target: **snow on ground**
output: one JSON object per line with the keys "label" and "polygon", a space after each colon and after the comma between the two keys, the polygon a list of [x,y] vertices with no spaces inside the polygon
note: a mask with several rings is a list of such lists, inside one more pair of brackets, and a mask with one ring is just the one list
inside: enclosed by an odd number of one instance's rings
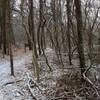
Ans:
{"label": "snow on ground", "polygon": [[[15,51],[14,56],[14,67],[15,77],[11,76],[10,73],[10,66],[9,57],[7,56],[4,58],[0,58],[0,100],[33,100],[33,99],[30,93],[29,94],[29,90],[27,86],[28,83],[26,82],[28,82],[27,77],[27,73],[30,73],[30,71],[28,67],[29,67],[32,61],[32,53],[29,51],[25,52],[27,53],[20,51],[22,52],[17,51],[17,54]],[[45,50],[46,54],[51,55],[51,53],[55,53],[51,50],[53,49],[48,48]],[[34,95],[36,91],[37,93],[38,91],[38,89],[36,90],[37,89],[33,89],[33,91],[35,90],[35,92],[33,93]],[[39,96],[36,92],[36,94],[36,95],[34,96],[38,95],[37,97],[42,98],[40,97]],[[34,77],[33,75],[32,78]],[[43,100],[45,99],[40,99]]]}
{"label": "snow on ground", "polygon": [[26,100],[33,100],[31,99],[27,99],[32,96],[26,96],[30,93],[27,93],[27,90],[26,79],[25,75],[28,70],[26,67],[26,63],[27,64],[31,63],[31,58],[32,60],[31,54],[32,53],[28,51],[27,53],[22,53],[18,55],[15,57],[14,58],[14,65],[15,77],[11,76],[10,73],[10,64],[8,58],[6,59],[0,58],[0,100],[23,100],[21,99]]}
{"label": "snow on ground", "polygon": [[[77,71],[76,68],[79,67],[78,65],[78,61],[74,59],[73,58],[73,63],[76,65],[69,66],[67,63],[68,57],[67,59],[66,55],[63,55],[62,58],[65,63],[64,66],[64,68],[66,69],[62,70],[62,66],[57,59],[55,52],[50,48],[46,48],[45,52],[48,60],[49,65],[52,67],[53,71],[51,72],[50,72],[45,60],[44,56],[42,55],[38,58],[39,64],[41,68],[40,67],[41,72],[40,79],[41,81],[38,85],[34,84],[34,82],[37,83],[33,74],[35,72],[33,72],[34,70],[32,64],[31,65],[32,59],[32,53],[30,51],[24,52],[19,52],[15,55],[14,56],[14,65],[15,77],[11,76],[10,73],[10,65],[8,57],[4,58],[6,59],[0,58],[0,100],[35,100],[32,97],[30,92],[29,91],[28,85],[32,85],[31,90],[32,88],[32,93],[37,99],[38,100],[49,100],[53,97],[56,90],[53,89],[56,89],[57,82],[61,75],[62,76],[64,74],[72,72],[72,70],[71,70],[73,67],[73,71],[73,72],[77,72]],[[32,83],[29,84],[28,76],[27,78],[28,74],[32,79]],[[70,68],[72,68],[68,70],[67,68],[69,67]],[[75,69],[74,68],[75,67],[76,67]]]}

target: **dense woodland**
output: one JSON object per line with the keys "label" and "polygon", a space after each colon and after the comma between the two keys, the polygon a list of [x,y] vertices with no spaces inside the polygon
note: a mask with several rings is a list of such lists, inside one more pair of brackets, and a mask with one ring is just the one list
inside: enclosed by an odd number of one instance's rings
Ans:
{"label": "dense woodland", "polygon": [[[30,94],[31,99],[27,99],[24,95],[20,93],[20,95],[23,95],[23,99],[19,95],[19,99],[15,99],[17,97],[9,98],[10,96],[7,97],[7,99],[1,99],[4,100],[100,100],[100,42],[100,0],[0,0],[0,64],[2,66],[2,59],[7,60],[11,64],[4,67],[10,67],[9,78],[14,77],[12,78],[16,79],[18,74],[16,68],[21,68],[22,73],[20,75],[24,72],[24,65],[17,66],[20,61],[19,59],[17,63],[15,58],[20,59],[20,55],[22,55],[21,59],[25,59],[26,53],[28,57],[32,59],[27,59],[27,63],[25,73],[28,74],[21,76],[27,78],[23,85],[17,80],[21,87],[27,86],[28,90],[27,94]],[[14,87],[15,81],[11,82],[8,81],[5,85],[4,90],[7,85],[10,84]],[[34,92],[36,86],[38,90],[37,95]],[[0,66],[0,71],[2,71],[2,67]],[[22,83],[25,80],[21,79]],[[16,63],[15,65],[14,60]],[[8,73],[6,69],[6,72]]]}

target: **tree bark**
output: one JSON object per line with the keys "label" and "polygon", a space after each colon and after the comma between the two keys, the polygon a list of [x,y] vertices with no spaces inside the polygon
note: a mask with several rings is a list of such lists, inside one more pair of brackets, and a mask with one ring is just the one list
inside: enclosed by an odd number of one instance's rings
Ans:
{"label": "tree bark", "polygon": [[82,1],[78,0],[73,1],[75,2],[76,11],[76,15],[77,27],[78,39],[78,43],[77,47],[78,47],[79,58],[81,70],[82,75],[85,70],[85,60],[84,53],[83,40],[82,33],[83,35],[83,29],[82,16],[81,6],[81,2]]}
{"label": "tree bark", "polygon": [[34,18],[34,13],[33,4],[33,0],[29,0],[29,31],[31,35],[33,40],[33,44],[35,52],[36,58],[38,55],[37,54],[36,41],[35,31]]}
{"label": "tree bark", "polygon": [[68,52],[69,60],[69,64],[72,65],[71,51],[71,30],[70,32],[71,28],[71,22],[70,24],[71,18],[71,0],[66,0],[67,2],[67,30],[68,34],[67,32],[68,42]]}
{"label": "tree bark", "polygon": [[6,31],[7,33],[6,32],[7,36],[8,41],[7,39],[8,43],[8,48],[9,50],[8,49],[10,56],[10,63],[11,71],[11,75],[15,76],[14,75],[14,70],[13,59],[12,46],[12,40],[11,35],[12,37],[11,30],[11,8],[10,10],[11,4],[10,5],[11,1],[12,0],[8,0],[7,3],[6,8],[7,6],[6,12],[7,16],[6,17],[6,24],[7,22],[6,27]]}
{"label": "tree bark", "polygon": [[6,36],[7,38],[6,33],[6,8],[7,10],[6,5],[7,1],[6,0],[2,0],[2,29],[1,27],[2,31],[3,36],[2,34],[3,38],[3,54],[7,54],[6,47],[7,49],[7,41]]}

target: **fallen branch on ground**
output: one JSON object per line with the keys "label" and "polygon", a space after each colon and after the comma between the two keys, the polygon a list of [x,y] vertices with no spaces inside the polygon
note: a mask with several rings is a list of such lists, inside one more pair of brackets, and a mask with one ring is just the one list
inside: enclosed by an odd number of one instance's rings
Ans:
{"label": "fallen branch on ground", "polygon": [[37,100],[35,96],[34,97],[33,92],[30,85],[30,78],[28,72],[27,74],[28,80],[28,84],[27,84],[29,91],[30,92],[32,97],[33,97],[33,99]]}
{"label": "fallen branch on ground", "polygon": [[13,84],[21,81],[23,80],[18,80],[16,81],[12,81],[8,82],[3,85],[4,86],[11,84]]}
{"label": "fallen branch on ground", "polygon": [[28,87],[30,94],[31,92],[31,97],[32,95],[33,99],[37,100],[35,96],[33,95],[32,90],[29,84],[28,83]]}
{"label": "fallen branch on ground", "polygon": [[87,68],[83,74],[83,76],[84,80],[90,84],[92,86],[96,93],[99,98],[100,96],[96,87],[93,83],[86,75],[86,74],[89,70],[91,67],[91,66]]}
{"label": "fallen branch on ground", "polygon": [[40,85],[39,87],[38,85],[29,75],[29,73],[27,73],[28,83],[28,88],[32,96],[35,100],[38,100],[33,93],[34,86],[35,87],[37,87],[43,97],[44,97],[44,94],[41,88],[40,89]]}
{"label": "fallen branch on ground", "polygon": [[53,100],[65,99],[67,100],[67,97],[63,96],[61,97],[57,97],[50,99]]}

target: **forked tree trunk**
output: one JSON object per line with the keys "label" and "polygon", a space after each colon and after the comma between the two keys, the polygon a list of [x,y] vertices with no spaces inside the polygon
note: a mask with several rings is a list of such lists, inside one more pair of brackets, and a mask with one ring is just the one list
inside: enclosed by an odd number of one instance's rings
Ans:
{"label": "forked tree trunk", "polygon": [[[35,68],[35,72],[37,79],[38,82],[39,80],[40,75],[39,77],[40,72],[40,68],[35,54],[34,46],[33,46],[32,51],[32,61]],[[32,45],[34,45],[33,40],[31,36],[27,27],[24,22],[23,11],[23,6],[24,2],[22,1],[20,6],[21,10],[22,22],[23,28],[25,29],[26,35],[28,39],[31,43]]]}

